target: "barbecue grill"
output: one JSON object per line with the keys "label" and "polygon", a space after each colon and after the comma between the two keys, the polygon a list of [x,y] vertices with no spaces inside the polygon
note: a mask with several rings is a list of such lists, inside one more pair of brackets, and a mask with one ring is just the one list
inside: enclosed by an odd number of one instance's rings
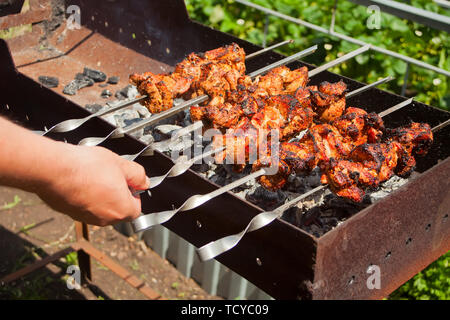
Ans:
{"label": "barbecue grill", "polygon": [[[450,146],[447,142],[450,132],[450,125],[436,132],[434,142],[428,154],[422,158],[418,158],[416,171],[407,183],[380,200],[353,212],[343,222],[320,236],[314,236],[286,217],[277,219],[267,226],[246,235],[235,248],[220,256],[216,259],[277,299],[351,299],[380,298],[386,296],[449,249],[450,241]],[[249,53],[262,49],[250,43],[191,21],[182,0],[152,1],[71,1],[81,8],[81,30],[68,30],[61,16],[61,4],[57,1],[32,1],[31,12],[24,23],[34,23],[32,32],[6,42],[0,41],[0,57],[2,64],[0,71],[0,109],[2,114],[33,130],[43,130],[67,119],[87,117],[90,113],[83,106],[88,103],[99,102],[101,89],[96,86],[82,90],[74,97],[61,94],[61,88],[47,89],[36,80],[42,75],[57,76],[61,83],[67,83],[86,66],[99,68],[108,74],[120,76],[120,86],[126,85],[129,73],[150,71],[159,73],[171,71],[174,65],[191,52],[201,52],[235,42]],[[164,225],[197,247],[228,235],[240,232],[263,208],[237,196],[232,192],[227,192],[190,211],[177,214]],[[152,197],[142,195],[144,213],[157,212],[179,207],[186,199],[195,194],[204,194],[217,190],[219,186],[193,170],[189,170],[182,175],[168,179],[152,190]],[[415,101],[411,105],[385,117],[386,128],[404,125],[410,121],[427,122],[433,127],[449,119],[450,113]],[[372,87],[363,94],[349,98],[347,104],[364,108],[368,112],[380,112],[407,99]],[[88,121],[77,129],[66,133],[49,132],[48,137],[76,144],[85,137],[103,137],[116,128],[101,118],[96,117]],[[156,151],[152,157],[139,157],[135,160],[143,165],[150,176],[164,175],[174,164],[166,154]],[[107,140],[101,145],[119,154],[136,154],[146,145],[131,135]],[[323,81],[335,82],[343,78],[350,92],[365,85],[356,81],[330,72],[325,71],[312,78],[311,83],[318,84]],[[247,62],[247,70],[254,71],[284,57],[273,52],[267,52]],[[381,273],[381,289],[370,289],[366,284],[372,264],[379,266]],[[19,22],[0,17],[0,26],[14,26]],[[288,66],[297,68],[306,65],[310,70],[315,67],[296,60]],[[343,203],[337,203],[334,211]]]}

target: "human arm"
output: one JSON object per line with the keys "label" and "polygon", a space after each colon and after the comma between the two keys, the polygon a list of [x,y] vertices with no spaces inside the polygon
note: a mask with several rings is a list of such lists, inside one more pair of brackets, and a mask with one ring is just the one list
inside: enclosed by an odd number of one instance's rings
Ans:
{"label": "human arm", "polygon": [[123,220],[127,221],[138,217],[141,211],[141,202],[138,196],[134,197],[129,189],[143,190],[148,188],[149,184],[144,168],[138,164],[124,159],[112,152],[102,147],[93,147],[77,146],[66,143],[54,141],[48,138],[39,136],[0,117],[0,185],[13,187],[36,193],[41,199],[54,209],[70,216],[76,220],[91,224],[102,225],[113,224]]}

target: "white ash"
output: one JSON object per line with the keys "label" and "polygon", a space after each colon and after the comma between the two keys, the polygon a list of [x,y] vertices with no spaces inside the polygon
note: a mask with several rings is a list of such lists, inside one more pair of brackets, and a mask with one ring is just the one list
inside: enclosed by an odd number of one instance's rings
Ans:
{"label": "white ash", "polygon": [[178,125],[174,125],[168,124],[166,125],[160,125],[155,127],[155,131],[156,130],[162,134],[167,135],[168,135],[177,130],[182,129],[182,127]]}
{"label": "white ash", "polygon": [[394,175],[393,177],[384,183],[382,185],[380,189],[376,191],[369,194],[370,202],[373,203],[383,198],[389,194],[396,190],[403,185],[408,182],[408,179],[402,178]]}
{"label": "white ash", "polygon": [[152,114],[150,112],[147,108],[139,103],[136,103],[132,105],[133,110],[137,111],[138,112],[140,117],[143,118],[147,118],[151,117]]}

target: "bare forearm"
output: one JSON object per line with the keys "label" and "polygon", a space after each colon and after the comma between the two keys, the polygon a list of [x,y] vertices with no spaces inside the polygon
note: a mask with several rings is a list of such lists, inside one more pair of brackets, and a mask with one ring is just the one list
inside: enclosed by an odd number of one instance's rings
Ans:
{"label": "bare forearm", "polygon": [[83,147],[55,141],[39,136],[4,119],[0,118],[0,184],[19,188],[36,193],[49,205],[54,209],[68,215],[77,220],[92,224],[103,225],[115,223],[119,221],[135,218],[140,214],[141,206],[140,199],[133,196],[130,190],[142,190],[148,188],[149,184],[144,168],[137,163],[125,160],[107,149],[99,147]]}
{"label": "bare forearm", "polygon": [[0,117],[0,184],[8,186],[20,188],[29,191],[35,191],[40,188],[43,184],[50,183],[53,176],[64,174],[64,170],[69,170],[65,165],[65,152],[68,146],[61,142],[57,142],[44,137],[39,136]]}

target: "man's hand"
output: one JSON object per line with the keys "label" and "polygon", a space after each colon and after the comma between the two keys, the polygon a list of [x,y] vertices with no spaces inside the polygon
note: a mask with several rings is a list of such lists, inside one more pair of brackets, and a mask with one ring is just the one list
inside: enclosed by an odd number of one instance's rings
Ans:
{"label": "man's hand", "polygon": [[58,161],[55,172],[49,183],[45,183],[36,193],[49,205],[54,209],[70,216],[76,220],[91,224],[104,226],[122,221],[129,221],[138,217],[141,212],[141,202],[139,196],[134,197],[131,190],[146,190],[150,185],[144,169],[141,165],[124,159],[112,152],[102,147],[84,147],[61,143],[60,148],[64,153]]}
{"label": "man's hand", "polygon": [[140,197],[134,197],[129,189],[136,191],[148,189],[149,183],[144,168],[136,163],[125,160],[109,150],[99,147],[83,147],[55,141],[35,134],[0,117],[0,184],[21,189],[38,194],[42,199],[54,209],[70,216],[74,219],[90,224],[101,225],[113,224],[123,220],[130,220],[138,217],[141,211]]}

